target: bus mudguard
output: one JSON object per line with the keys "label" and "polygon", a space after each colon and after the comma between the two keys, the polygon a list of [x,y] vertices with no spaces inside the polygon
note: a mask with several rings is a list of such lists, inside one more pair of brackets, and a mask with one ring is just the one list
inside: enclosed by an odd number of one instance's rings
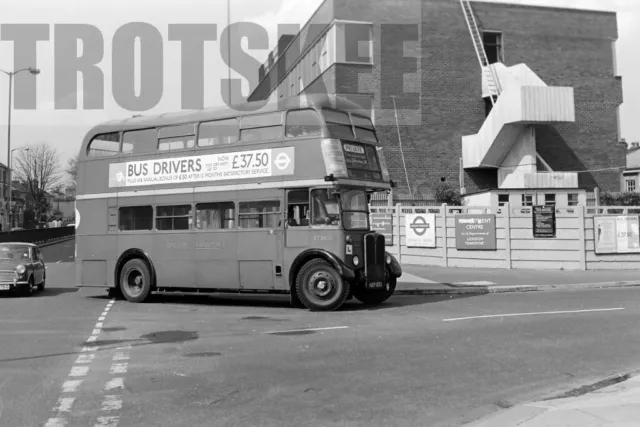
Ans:
{"label": "bus mudguard", "polygon": [[290,283],[291,287],[295,281],[295,276],[302,266],[308,261],[314,258],[322,258],[329,262],[344,279],[351,281],[356,280],[356,274],[351,268],[347,267],[341,259],[329,251],[322,249],[308,249],[297,256],[293,263],[291,268]]}
{"label": "bus mudguard", "polygon": [[156,273],[154,265],[148,253],[140,249],[135,248],[131,248],[122,253],[117,262],[114,274],[115,278],[114,284],[119,284],[119,274],[121,269],[128,260],[135,258],[140,258],[148,263],[151,277],[151,282],[153,287],[157,286],[156,285]]}
{"label": "bus mudguard", "polygon": [[385,256],[386,260],[391,261],[387,263],[390,272],[394,277],[398,278],[401,277],[402,273],[402,269],[400,264],[395,257],[387,252],[385,252]]}

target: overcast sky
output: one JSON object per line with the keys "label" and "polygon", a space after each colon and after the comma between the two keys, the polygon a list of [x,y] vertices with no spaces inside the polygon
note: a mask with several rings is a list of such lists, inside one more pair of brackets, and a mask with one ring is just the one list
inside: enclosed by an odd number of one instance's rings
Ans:
{"label": "overcast sky", "polygon": [[[71,0],[0,0],[3,23],[45,23],[51,25],[49,41],[38,42],[37,65],[42,71],[37,78],[37,110],[14,110],[12,122],[12,149],[29,143],[46,142],[58,148],[63,163],[78,151],[83,136],[90,127],[102,121],[129,117],[134,113],[120,107],[113,97],[111,65],[111,43],[114,33],[120,26],[132,22],[147,22],[156,27],[162,35],[164,60],[162,99],[155,108],[141,113],[148,114],[181,109],[181,47],[179,42],[168,41],[168,25],[183,23],[218,24],[218,41],[206,42],[204,68],[204,102],[206,106],[220,105],[222,101],[220,83],[227,76],[228,70],[221,57],[220,33],[227,24],[227,2],[223,0],[117,0],[102,1]],[[78,94],[78,110],[54,110],[54,37],[53,24],[90,24],[99,29],[104,38],[104,59],[99,63],[104,75],[104,110],[83,110],[82,105],[82,93]],[[637,52],[637,43],[640,39],[640,27],[631,23],[640,21],[640,0],[510,0],[517,3],[618,11],[619,40],[617,44],[618,72],[623,78],[624,103],[621,109],[622,135],[628,141],[640,141],[640,127],[637,113],[640,109],[640,58]],[[231,22],[244,21],[258,23],[268,29],[270,49],[276,44],[277,24],[304,24],[323,0],[231,0]],[[8,80],[0,73],[0,161],[6,162],[6,133]],[[13,42],[0,41],[0,69],[13,70]],[[249,50],[245,41],[242,48],[262,63],[266,58],[269,50]],[[248,95],[248,82],[243,81],[244,96]],[[78,91],[82,86],[82,80],[78,79]],[[232,77],[242,78],[233,72]],[[66,96],[77,96],[73,93]]]}

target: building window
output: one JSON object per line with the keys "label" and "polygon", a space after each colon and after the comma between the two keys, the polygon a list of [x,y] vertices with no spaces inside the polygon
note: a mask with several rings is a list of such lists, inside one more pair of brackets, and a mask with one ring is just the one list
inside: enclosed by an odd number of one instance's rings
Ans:
{"label": "building window", "polygon": [[627,179],[626,182],[626,191],[629,192],[635,192],[636,190],[636,183],[635,179]]}
{"label": "building window", "polygon": [[489,64],[500,62],[500,63],[504,62],[503,54],[502,39],[502,34],[498,32],[483,32],[483,43],[486,54]]}
{"label": "building window", "polygon": [[498,206],[503,206],[507,203],[509,203],[509,194],[498,194]]}
{"label": "building window", "polygon": [[337,23],[337,32],[344,34],[344,46],[340,48],[344,48],[344,61],[350,63],[358,63],[371,64],[373,60],[373,36],[372,25],[368,23]]}
{"label": "building window", "polygon": [[522,197],[522,206],[533,206],[533,196],[529,194],[523,194]]}
{"label": "building window", "polygon": [[191,218],[191,205],[178,205],[176,206],[160,206],[156,208],[156,230],[187,230],[190,228]]}
{"label": "building window", "polygon": [[556,202],[556,195],[554,194],[545,194],[545,206],[555,206]]}
{"label": "building window", "polygon": [[153,208],[150,206],[134,206],[130,207],[121,207],[119,210],[119,229],[123,231],[142,230],[151,230],[153,221]]}
{"label": "building window", "polygon": [[217,203],[200,203],[196,205],[196,228],[199,229],[211,230],[224,229],[230,229],[234,227],[235,213],[235,204],[232,202],[221,202]]}
{"label": "building window", "polygon": [[568,205],[571,206],[578,206],[579,201],[577,193],[569,193],[568,196]]}
{"label": "building window", "polygon": [[279,226],[279,219],[281,214],[279,201],[261,201],[259,202],[241,202],[239,205],[239,228],[245,229],[268,228],[274,228]]}

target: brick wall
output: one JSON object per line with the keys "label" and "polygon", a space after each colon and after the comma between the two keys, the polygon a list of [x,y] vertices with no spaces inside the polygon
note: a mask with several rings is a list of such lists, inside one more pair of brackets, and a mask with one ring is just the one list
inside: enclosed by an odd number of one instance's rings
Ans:
{"label": "brick wall", "polygon": [[[506,66],[525,63],[549,85],[574,87],[576,120],[573,124],[536,126],[536,139],[538,151],[554,170],[575,171],[621,167],[626,164],[626,147],[618,143],[617,126],[617,108],[622,102],[622,82],[614,77],[612,41],[617,38],[617,27],[615,13],[577,11],[568,9],[550,9],[528,6],[500,5],[478,2],[473,4],[481,26],[487,29],[502,31]],[[579,173],[579,184],[590,190],[597,186],[604,190],[617,191],[620,185],[619,170],[612,170],[608,172]]]}
{"label": "brick wall", "polygon": [[[462,184],[468,192],[497,187],[497,172],[493,170],[465,171],[460,183],[461,136],[477,133],[485,119],[485,107],[481,92],[481,71],[459,2],[448,0],[334,0],[333,6],[336,19],[374,22],[374,66],[339,64],[328,70],[323,78],[328,91],[344,94],[374,94],[375,117],[392,177],[399,185],[399,192],[407,191],[406,174],[413,190],[429,194],[442,178],[456,188]],[[556,170],[574,171],[625,166],[625,147],[617,143],[617,108],[622,101],[621,82],[613,77],[613,57],[611,41],[617,37],[615,14],[575,11],[524,6],[473,2],[480,25],[487,29],[503,32],[506,65],[525,63],[549,85],[571,86],[575,88],[576,124],[537,127],[537,145],[542,157]],[[580,174],[580,185],[591,189],[596,186],[606,190],[619,188],[619,170]],[[402,43],[403,31],[397,24],[417,24],[418,41]],[[404,165],[391,94],[396,96]],[[403,55],[417,57],[418,73],[413,73],[415,65],[403,63]],[[313,84],[310,93],[322,86]]]}

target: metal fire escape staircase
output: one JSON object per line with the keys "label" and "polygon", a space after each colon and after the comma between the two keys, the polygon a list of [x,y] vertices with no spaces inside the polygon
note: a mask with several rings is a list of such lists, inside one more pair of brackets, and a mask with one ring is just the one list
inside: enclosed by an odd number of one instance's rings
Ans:
{"label": "metal fire escape staircase", "polygon": [[[460,0],[467,26],[471,36],[476,55],[482,70],[489,69],[488,83],[490,95],[499,96],[501,91],[500,83],[495,69],[489,63],[484,46],[482,36],[477,23],[473,9],[469,0]],[[493,105],[495,105],[494,96],[489,96]]]}
{"label": "metal fire escape staircase", "polygon": [[[499,62],[490,65],[484,46],[483,38],[470,0],[459,0],[482,73],[483,97],[489,96],[492,104],[492,108],[477,134],[462,137],[463,169],[486,168],[498,169],[498,183],[500,187],[513,184],[528,186],[536,184],[539,180],[535,164],[539,156],[536,151],[533,130],[530,125],[575,122],[573,87],[549,87],[525,64],[518,64],[509,67]],[[577,181],[577,177],[566,177],[572,182]],[[522,173],[512,174],[516,169]]]}

